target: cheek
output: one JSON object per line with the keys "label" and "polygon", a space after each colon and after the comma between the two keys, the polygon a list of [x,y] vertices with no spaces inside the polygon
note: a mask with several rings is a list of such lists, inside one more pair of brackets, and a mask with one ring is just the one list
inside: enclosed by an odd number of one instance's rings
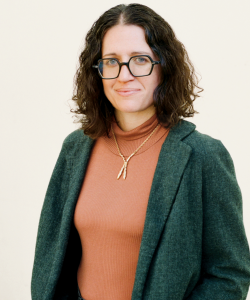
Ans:
{"label": "cheek", "polygon": [[151,76],[149,76],[146,81],[143,82],[143,85],[145,89],[146,90],[148,95],[152,95],[154,92],[154,91],[158,85],[159,84],[159,80],[157,76],[152,76],[152,78],[149,77]]}
{"label": "cheek", "polygon": [[114,83],[112,80],[102,80],[103,85],[103,89],[106,96],[111,93]]}
{"label": "cheek", "polygon": [[151,89],[153,93],[154,91],[160,83],[160,76],[159,78],[158,73],[154,78],[154,79],[151,83]]}
{"label": "cheek", "polygon": [[142,84],[145,88],[147,90],[151,93],[153,93],[156,87],[160,84],[161,80],[161,74],[160,69],[155,67],[155,69],[153,69],[153,71],[150,76],[146,77],[141,77],[142,81],[141,82]]}
{"label": "cheek", "polygon": [[162,76],[162,71],[160,67],[161,66],[155,66],[155,70],[153,71],[155,71],[154,76],[155,85],[158,86],[160,84]]}

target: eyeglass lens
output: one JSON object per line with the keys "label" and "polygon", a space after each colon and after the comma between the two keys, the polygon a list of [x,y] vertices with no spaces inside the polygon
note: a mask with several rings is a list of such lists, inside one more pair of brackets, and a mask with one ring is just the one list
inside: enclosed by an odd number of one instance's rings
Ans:
{"label": "eyeglass lens", "polygon": [[[146,56],[139,56],[137,57],[132,57],[129,62],[129,67],[131,71],[134,76],[141,76],[148,75],[150,72],[152,67],[152,63],[150,59]],[[104,78],[114,78],[118,76],[119,70],[119,64],[117,60],[110,58],[106,58],[108,59],[103,59],[99,62],[98,67],[101,74]]]}

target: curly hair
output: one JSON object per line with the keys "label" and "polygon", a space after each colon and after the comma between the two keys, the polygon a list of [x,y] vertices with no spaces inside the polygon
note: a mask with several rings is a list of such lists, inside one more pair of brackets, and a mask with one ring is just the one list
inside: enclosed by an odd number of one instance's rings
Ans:
{"label": "curly hair", "polygon": [[139,4],[132,4],[126,5],[122,4],[114,7],[102,14],[87,33],[85,41],[85,48],[81,53],[79,59],[79,65],[74,78],[74,90],[72,100],[75,101],[76,108],[70,110],[77,116],[77,122],[81,123],[81,128],[90,138],[95,139],[104,135],[109,135],[114,114],[114,108],[105,95],[104,92],[101,78],[92,66],[102,57],[102,41],[105,34],[110,28],[118,24],[127,25],[136,25],[144,28],[146,41],[149,46],[155,55],[159,58],[161,67],[161,81],[154,91],[153,99],[157,117],[160,124],[166,128],[170,128],[177,124],[181,118],[187,117],[191,117],[198,112],[194,110],[193,103],[203,89],[198,86],[198,78],[184,46],[176,37],[174,31],[164,19],[147,6]]}

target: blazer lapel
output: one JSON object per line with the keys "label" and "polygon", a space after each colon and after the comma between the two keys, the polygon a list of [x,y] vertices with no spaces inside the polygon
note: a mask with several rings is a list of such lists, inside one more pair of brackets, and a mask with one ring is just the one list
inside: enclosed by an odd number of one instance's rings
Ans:
{"label": "blazer lapel", "polygon": [[134,285],[132,296],[132,300],[142,299],[143,291],[147,275],[152,258],[165,224],[167,220],[172,207],[179,184],[186,165],[189,159],[191,152],[191,147],[180,141],[195,129],[195,124],[183,120],[170,130],[170,131],[162,147],[159,157],[151,188],[146,215],[142,239],[140,249]]}

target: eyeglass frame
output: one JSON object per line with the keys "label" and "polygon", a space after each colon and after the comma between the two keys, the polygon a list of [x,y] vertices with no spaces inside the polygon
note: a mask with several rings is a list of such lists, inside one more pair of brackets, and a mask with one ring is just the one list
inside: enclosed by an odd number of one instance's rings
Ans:
{"label": "eyeglass frame", "polygon": [[[130,58],[128,62],[119,62],[119,60],[115,58],[108,58],[100,59],[97,61],[97,65],[96,65],[91,66],[98,69],[98,73],[102,79],[114,79],[118,78],[120,74],[121,68],[124,65],[126,65],[128,69],[132,76],[137,77],[143,77],[148,76],[152,73],[154,66],[154,65],[162,63],[159,61],[155,61],[148,55],[136,55],[131,57]],[[151,69],[149,73],[150,74],[144,75],[133,75],[133,74],[129,67],[130,60],[135,57],[148,57],[150,59],[151,63]],[[99,69],[99,63],[103,60],[107,60],[105,59],[112,59],[117,61],[119,66],[119,68],[118,75],[116,77],[108,78],[103,77]]]}

